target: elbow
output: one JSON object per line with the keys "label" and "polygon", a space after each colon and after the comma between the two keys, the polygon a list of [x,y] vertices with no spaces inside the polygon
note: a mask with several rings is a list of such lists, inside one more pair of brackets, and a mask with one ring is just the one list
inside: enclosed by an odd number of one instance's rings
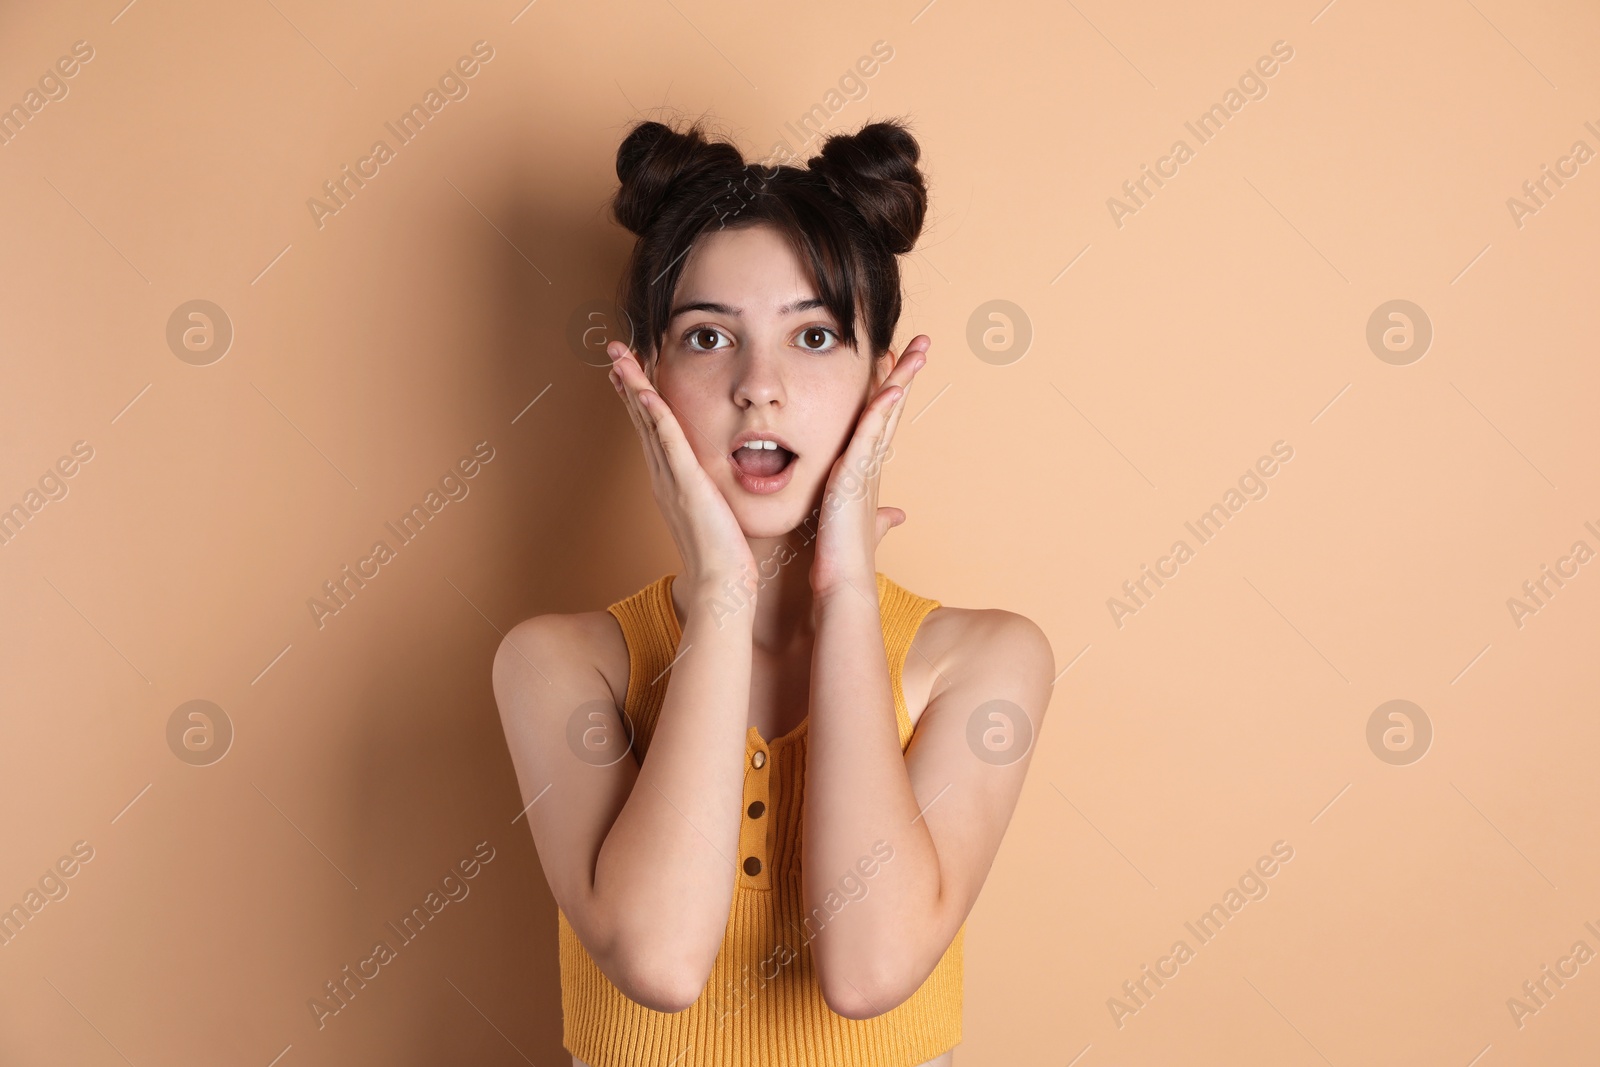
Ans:
{"label": "elbow", "polygon": [[592,896],[575,914],[567,913],[579,941],[604,978],[629,1000],[654,1011],[670,1014],[680,1013],[698,1002],[708,985],[722,940],[691,939],[687,930],[658,916],[642,916],[637,908],[627,906],[615,907]]}
{"label": "elbow", "polygon": [[824,1001],[832,1012],[850,1020],[872,1019],[889,1011],[910,997],[917,987],[889,974],[860,974],[855,975],[833,974],[819,981]]}
{"label": "elbow", "polygon": [[686,1010],[699,999],[709,980],[711,966],[706,966],[703,973],[687,953],[665,946],[652,946],[637,938],[623,937],[607,951],[593,954],[596,964],[615,987],[632,1001],[654,1011],[673,1014]]}
{"label": "elbow", "polygon": [[[825,936],[812,944],[814,969],[823,999],[830,1011],[850,1020],[868,1020],[887,1013],[912,997],[929,978],[943,956],[943,951],[933,951],[930,944],[909,936],[910,930],[903,929],[897,933],[878,932],[887,936],[869,940],[858,935],[853,942],[842,942],[836,939],[829,945]],[[941,922],[936,916],[930,925],[937,927]]]}
{"label": "elbow", "polygon": [[630,1000],[654,1011],[673,1014],[686,1010],[698,1000],[705,986],[705,982],[697,982],[689,969],[680,962],[640,957],[625,961],[613,982]]}

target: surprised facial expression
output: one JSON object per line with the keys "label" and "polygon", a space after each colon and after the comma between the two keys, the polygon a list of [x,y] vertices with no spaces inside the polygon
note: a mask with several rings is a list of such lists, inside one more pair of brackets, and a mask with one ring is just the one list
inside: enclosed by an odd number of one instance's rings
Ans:
{"label": "surprised facial expression", "polygon": [[[841,341],[839,323],[823,305],[800,259],[777,228],[760,223],[714,230],[703,235],[688,256],[676,291],[660,350],[648,366],[656,388],[670,406],[703,469],[723,493],[747,537],[781,537],[806,521],[820,503],[828,476],[853,435],[862,410],[891,368],[892,357],[875,358]],[[857,323],[858,345],[864,343],[864,326]]]}

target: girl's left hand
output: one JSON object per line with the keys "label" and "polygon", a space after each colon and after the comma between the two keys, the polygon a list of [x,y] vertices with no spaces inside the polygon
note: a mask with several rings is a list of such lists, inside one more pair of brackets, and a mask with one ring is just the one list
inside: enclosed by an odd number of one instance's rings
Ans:
{"label": "girl's left hand", "polygon": [[880,389],[860,414],[854,434],[831,471],[823,497],[811,577],[813,596],[818,599],[848,585],[873,586],[876,580],[875,549],[888,530],[904,522],[907,514],[899,508],[877,506],[879,478],[914,375],[925,365],[931,340],[927,335],[917,335],[908,344]]}

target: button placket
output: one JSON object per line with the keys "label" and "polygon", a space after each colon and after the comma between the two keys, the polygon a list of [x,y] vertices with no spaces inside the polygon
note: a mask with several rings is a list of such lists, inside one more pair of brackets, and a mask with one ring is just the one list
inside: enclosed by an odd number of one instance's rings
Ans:
{"label": "button placket", "polygon": [[770,753],[752,732],[748,742],[743,811],[741,815],[740,860],[741,883],[750,888],[765,889],[770,888],[770,870],[769,829],[772,816],[769,799],[772,764]]}

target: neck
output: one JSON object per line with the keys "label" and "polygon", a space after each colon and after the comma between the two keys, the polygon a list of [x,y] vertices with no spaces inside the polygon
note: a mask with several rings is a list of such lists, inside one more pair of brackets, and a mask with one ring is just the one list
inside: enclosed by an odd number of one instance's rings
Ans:
{"label": "neck", "polygon": [[[742,611],[754,611],[752,632],[754,648],[762,652],[777,655],[810,645],[815,633],[810,575],[815,554],[815,539],[806,540],[800,531],[769,538],[746,538],[757,570],[748,580],[746,589],[733,593],[734,598],[743,597]],[[683,594],[675,583],[673,591],[674,606],[681,619],[687,617]]]}
{"label": "neck", "polygon": [[815,539],[806,540],[796,532],[782,537],[748,539],[752,555],[757,564],[756,584],[760,587],[756,597],[753,641],[756,648],[773,653],[781,653],[800,645],[809,646],[814,636],[813,597],[810,578],[815,552]]}

